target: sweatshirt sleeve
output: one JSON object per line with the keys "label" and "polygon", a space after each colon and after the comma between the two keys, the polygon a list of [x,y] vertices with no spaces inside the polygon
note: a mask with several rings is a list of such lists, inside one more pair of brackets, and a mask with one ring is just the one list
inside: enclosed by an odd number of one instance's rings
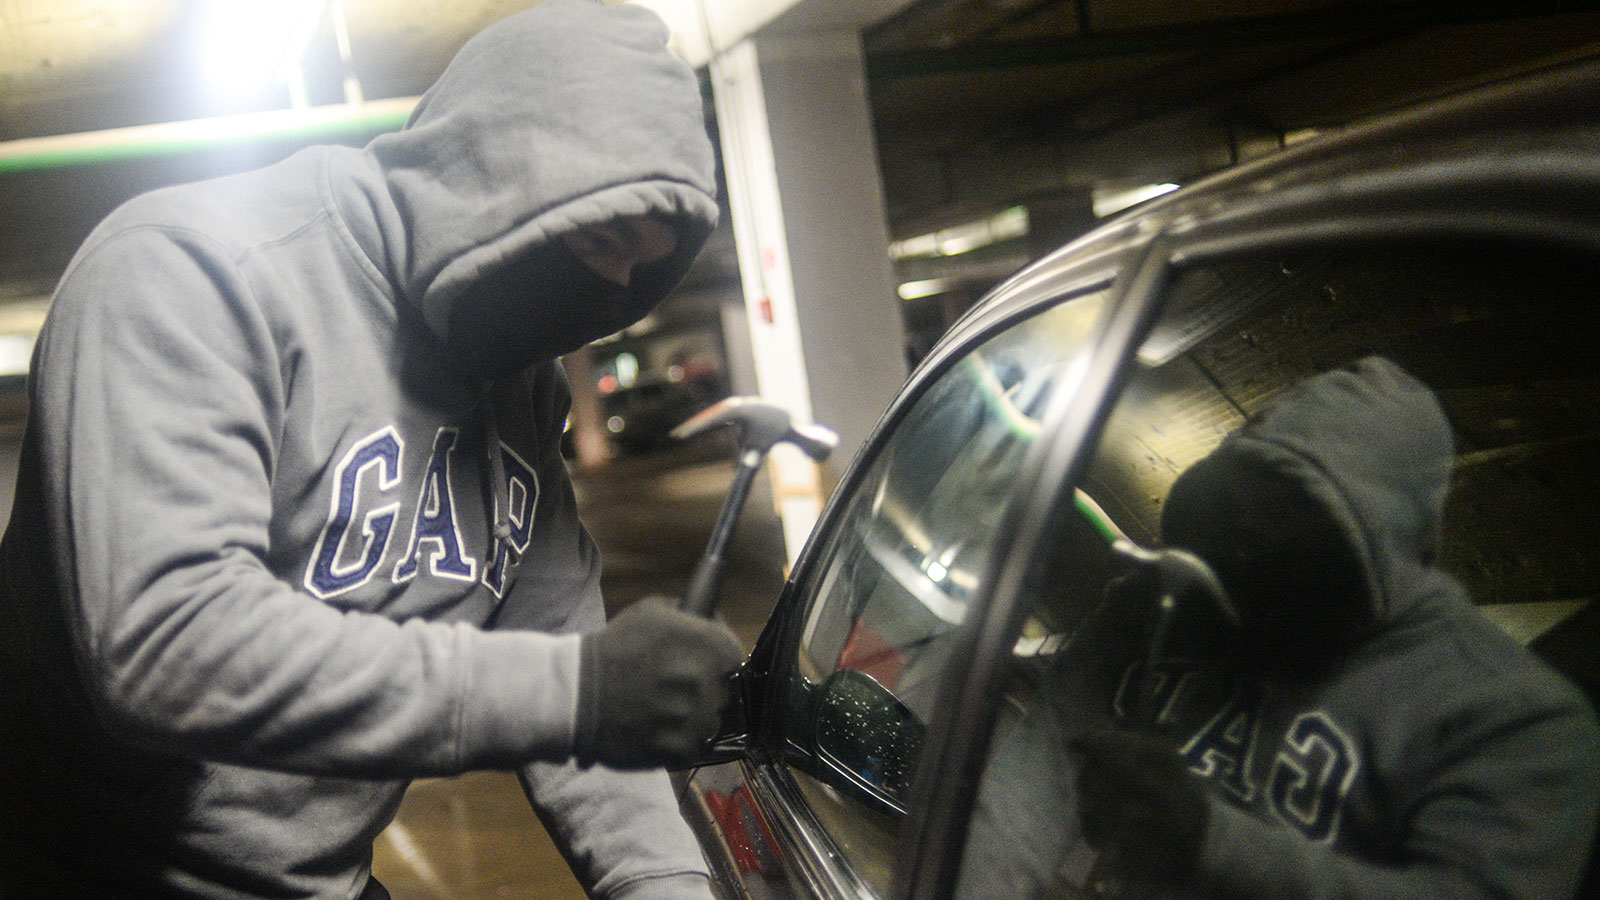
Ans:
{"label": "sweatshirt sleeve", "polygon": [[563,758],[569,751],[577,667],[576,638],[534,634],[491,634],[465,625],[408,621],[334,609],[273,576],[267,567],[276,447],[283,423],[288,365],[265,318],[228,256],[205,237],[174,229],[139,226],[95,237],[63,279],[41,339],[30,384],[56,575],[79,670],[103,726],[126,740],[189,756],[289,771],[352,777],[413,777]]}
{"label": "sweatshirt sleeve", "polygon": [[[680,813],[668,778],[663,771],[621,772],[604,767],[540,762],[525,767],[518,773],[527,798],[588,894],[601,900],[710,900],[709,874],[699,846]],[[600,587],[600,558],[594,542],[578,518],[573,487],[556,445],[567,408],[566,390],[560,389],[541,426],[548,440],[538,475],[541,491],[531,543],[495,625],[496,629],[533,628],[576,634],[597,629],[606,622]]]}
{"label": "sweatshirt sleeve", "polygon": [[622,772],[596,765],[583,769],[576,764],[535,763],[520,771],[523,787],[543,823],[589,895],[604,900],[710,900],[708,869],[695,838],[679,812],[668,776],[661,770]]}
{"label": "sweatshirt sleeve", "polygon": [[1468,733],[1458,727],[1456,739],[1441,743],[1435,769],[1421,778],[1396,859],[1377,862],[1342,853],[1324,842],[1312,842],[1281,824],[1264,822],[1214,796],[1200,873],[1217,895],[1265,900],[1447,900],[1478,898],[1563,898],[1572,896],[1591,847],[1600,795],[1600,731],[1585,704],[1574,696],[1566,703],[1518,704],[1524,693],[1508,685],[1499,697],[1501,709]]}

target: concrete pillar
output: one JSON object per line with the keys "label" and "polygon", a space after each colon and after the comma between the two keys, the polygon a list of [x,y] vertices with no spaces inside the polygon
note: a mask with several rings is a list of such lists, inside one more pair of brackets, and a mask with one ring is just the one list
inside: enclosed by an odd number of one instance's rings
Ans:
{"label": "concrete pillar", "polygon": [[593,371],[593,352],[591,346],[584,346],[562,358],[571,390],[572,399],[569,414],[575,450],[575,462],[579,468],[591,469],[603,464],[610,458],[610,445],[606,434]]}
{"label": "concrete pillar", "polygon": [[821,472],[796,452],[780,447],[770,469],[791,562],[808,535],[833,474],[852,458],[906,375],[904,326],[888,253],[889,233],[857,31],[841,31],[749,38],[711,60],[711,71],[757,381],[761,395],[789,408],[798,421],[817,421],[838,431],[842,441],[828,472]]}

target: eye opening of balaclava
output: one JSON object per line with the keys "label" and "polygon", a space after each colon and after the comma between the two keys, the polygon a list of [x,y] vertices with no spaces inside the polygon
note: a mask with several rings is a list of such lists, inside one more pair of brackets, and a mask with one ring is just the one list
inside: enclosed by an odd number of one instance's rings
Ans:
{"label": "eye opening of balaclava", "polygon": [[1163,542],[1195,553],[1213,568],[1243,619],[1235,654],[1242,665],[1286,677],[1315,677],[1361,641],[1373,626],[1374,606],[1359,558],[1333,513],[1292,477],[1242,453],[1220,452],[1200,461],[1180,476],[1167,497],[1162,516]]}

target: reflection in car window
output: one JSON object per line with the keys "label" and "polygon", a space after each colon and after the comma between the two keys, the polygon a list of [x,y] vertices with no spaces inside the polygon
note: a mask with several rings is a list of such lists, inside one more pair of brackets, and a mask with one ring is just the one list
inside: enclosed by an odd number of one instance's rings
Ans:
{"label": "reflection in car window", "polygon": [[[1600,328],[1594,293],[1600,270],[1592,257],[1521,246],[1435,243],[1237,257],[1179,272],[1166,291],[1163,316],[1138,354],[1079,489],[1134,540],[1247,559],[1247,541],[1271,541],[1300,527],[1283,517],[1257,532],[1246,517],[1280,485],[1272,477],[1253,484],[1240,505],[1195,506],[1171,487],[1232,434],[1289,397],[1308,403],[1293,387],[1376,354],[1397,363],[1405,378],[1369,361],[1338,385],[1425,383],[1446,419],[1456,447],[1438,539],[1417,533],[1418,557],[1380,569],[1374,616],[1336,659],[1323,658],[1327,641],[1301,640],[1290,656],[1265,656],[1258,619],[1239,625],[1208,601],[1181,600],[1169,642],[1152,648],[1158,589],[1145,575],[1115,563],[1095,528],[1079,523],[1052,591],[1036,599],[1033,622],[1055,622],[1070,633],[1047,658],[1017,654],[1009,707],[992,739],[956,894],[961,898],[1115,895],[1105,858],[1084,839],[1078,736],[1110,731],[1162,749],[1132,782],[1167,785],[1158,796],[1197,783],[1212,812],[1203,851],[1167,896],[1303,896],[1323,893],[1334,880],[1374,896],[1568,896],[1589,851],[1597,781],[1593,719],[1574,683],[1594,697],[1595,654],[1569,636],[1593,632],[1600,578],[1600,480],[1591,476],[1600,448],[1600,370],[1591,363]],[[1392,414],[1348,427],[1391,434],[1416,429],[1433,400],[1411,399],[1418,416]],[[1145,851],[1167,851],[1176,841],[1153,837],[1182,812],[1156,804],[1146,810]],[[1310,568],[1325,582],[1351,563],[1333,543]],[[1380,459],[1376,470],[1416,467],[1422,454],[1397,452]],[[1204,528],[1197,536],[1173,528],[1180,505]],[[1463,585],[1478,612],[1464,605],[1441,570]]]}
{"label": "reflection in car window", "polygon": [[895,833],[909,789],[917,752],[956,628],[964,621],[1022,458],[1039,433],[1038,416],[1105,305],[1103,291],[1058,304],[995,335],[949,366],[911,405],[854,490],[826,546],[799,647],[800,699],[784,714],[797,781],[851,863],[879,892],[885,892]]}

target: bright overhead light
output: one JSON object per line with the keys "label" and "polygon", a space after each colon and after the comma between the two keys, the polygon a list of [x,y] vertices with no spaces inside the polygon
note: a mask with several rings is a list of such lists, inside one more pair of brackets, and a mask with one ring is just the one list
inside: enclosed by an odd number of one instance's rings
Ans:
{"label": "bright overhead light", "polygon": [[26,300],[0,303],[0,377],[12,377],[26,375],[29,370],[34,344],[45,317],[49,304],[48,296]]}
{"label": "bright overhead light", "polygon": [[937,278],[925,280],[905,282],[899,285],[897,291],[900,298],[907,301],[935,295],[948,291],[956,284],[955,280],[948,278]]}
{"label": "bright overhead light", "polygon": [[251,92],[292,74],[322,17],[327,0],[211,0],[204,9],[204,26],[201,30],[203,76],[211,92],[225,95]]}
{"label": "bright overhead light", "polygon": [[28,374],[34,343],[35,335],[11,334],[0,335],[0,377],[12,377]]}
{"label": "bright overhead light", "polygon": [[632,388],[637,380],[639,372],[639,363],[637,357],[630,353],[621,353],[614,360],[617,381],[621,388]]}

